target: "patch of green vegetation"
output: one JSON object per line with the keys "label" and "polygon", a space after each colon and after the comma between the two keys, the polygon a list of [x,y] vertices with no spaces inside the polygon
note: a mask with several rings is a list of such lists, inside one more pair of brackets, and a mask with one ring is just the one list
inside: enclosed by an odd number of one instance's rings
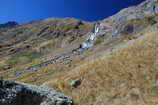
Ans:
{"label": "patch of green vegetation", "polygon": [[152,68],[152,69],[154,73],[158,73],[158,64],[154,64]]}
{"label": "patch of green vegetation", "polygon": [[3,71],[3,68],[0,64],[0,71]]}
{"label": "patch of green vegetation", "polygon": [[152,86],[148,89],[148,93],[152,95],[153,96],[157,96],[158,92],[158,85],[157,84],[153,86]]}
{"label": "patch of green vegetation", "polygon": [[95,42],[94,45],[96,45],[101,44],[104,40],[104,38],[102,37],[98,37]]}
{"label": "patch of green vegetation", "polygon": [[38,58],[44,55],[44,54],[39,52],[33,51],[21,51],[17,53],[8,60],[7,63],[11,65],[15,65],[20,63],[23,64],[30,62],[37,58]]}

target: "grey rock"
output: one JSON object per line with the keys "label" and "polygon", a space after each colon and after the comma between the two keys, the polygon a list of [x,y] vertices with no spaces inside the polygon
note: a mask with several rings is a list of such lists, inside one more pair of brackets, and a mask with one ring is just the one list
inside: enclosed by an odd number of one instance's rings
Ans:
{"label": "grey rock", "polygon": [[64,94],[58,92],[53,89],[51,89],[47,87],[41,86],[37,86],[24,83],[21,83],[13,81],[8,80],[0,79],[0,105],[71,105],[73,104],[72,100],[68,97],[64,96]]}
{"label": "grey rock", "polygon": [[[116,37],[122,35],[120,34],[129,33],[133,33],[133,31],[138,30],[140,30],[144,28],[145,27],[139,26],[126,25],[126,22],[133,19],[141,19],[147,16],[152,15],[157,15],[158,13],[158,0],[147,0],[145,1],[140,4],[136,6],[131,6],[133,7],[126,8],[122,10],[118,13],[117,14],[110,17],[108,19],[113,21],[112,30],[112,37]],[[151,24],[155,24],[155,21],[151,20],[150,21]]]}
{"label": "grey rock", "polygon": [[11,69],[11,65],[6,65],[2,68],[5,70]]}
{"label": "grey rock", "polygon": [[121,21],[119,22],[124,21],[125,21],[133,19],[138,19],[139,17],[139,19],[143,18],[148,15],[151,14],[158,14],[158,0],[147,0],[145,1],[140,4],[136,6],[131,6],[133,7],[126,8],[122,10],[118,13],[115,15],[110,17],[111,19],[115,21]]}
{"label": "grey rock", "polygon": [[18,25],[18,23],[14,21],[9,21],[9,22],[2,24],[0,24],[0,30],[3,31],[1,30],[12,28]]}
{"label": "grey rock", "polygon": [[53,64],[57,62],[68,60],[70,60],[70,54],[66,54],[55,58],[53,58],[49,60],[36,65],[31,66],[24,69],[17,70],[12,74],[17,77],[18,76],[24,73],[29,72],[33,72],[37,71],[41,68],[47,66],[51,64]]}
{"label": "grey rock", "polygon": [[77,80],[72,80],[70,84],[71,86],[72,87],[77,88],[81,83],[81,79],[75,79]]}

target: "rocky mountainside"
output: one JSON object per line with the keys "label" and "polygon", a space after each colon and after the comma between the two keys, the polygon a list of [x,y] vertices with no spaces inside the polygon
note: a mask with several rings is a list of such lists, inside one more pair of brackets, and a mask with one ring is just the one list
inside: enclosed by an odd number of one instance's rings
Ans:
{"label": "rocky mountainside", "polygon": [[18,23],[13,21],[9,21],[11,22],[8,22],[4,24],[0,24],[0,30],[2,31],[6,31],[6,30],[14,27],[18,25]]}
{"label": "rocky mountainside", "polygon": [[[19,82],[24,82],[31,83],[37,85],[46,85],[57,90],[62,92],[68,96],[72,97],[76,105],[96,105],[115,104],[128,105],[126,103],[133,105],[138,104],[147,105],[151,102],[154,105],[158,103],[157,96],[154,92],[157,92],[157,86],[155,83],[155,79],[157,64],[156,56],[157,50],[157,42],[156,37],[158,26],[158,0],[147,0],[138,5],[123,9],[118,13],[106,19],[95,22],[88,22],[72,18],[53,18],[34,21],[21,24],[11,23],[0,25],[0,76],[7,79],[19,81],[18,83],[5,80],[6,85],[0,85],[0,91],[4,91],[3,97],[1,99],[5,98],[7,92],[12,92],[13,84],[22,87],[27,91],[31,90],[38,95],[41,94],[44,88],[42,86],[38,92],[37,86],[25,84]],[[69,103],[71,99],[59,95],[59,98],[68,100]],[[50,92],[52,101],[54,93]],[[32,97],[32,94],[26,94],[26,96]],[[11,85],[11,87],[8,87],[8,81]],[[58,103],[58,94],[57,96],[57,100],[55,99]],[[38,102],[34,105],[40,105]],[[32,89],[33,86],[37,91]],[[46,99],[48,98],[46,94],[45,95]],[[20,93],[16,93],[21,95],[21,90]],[[145,100],[149,98],[149,101]],[[153,97],[156,100],[152,100]],[[43,105],[49,105],[48,103]],[[8,89],[11,91],[6,91]],[[54,103],[49,104],[54,105]],[[34,100],[32,100],[33,104]]]}
{"label": "rocky mountainside", "polygon": [[112,16],[107,19],[103,20],[105,21],[108,20],[113,22],[113,34],[117,34],[118,35],[123,34],[127,34],[131,32],[132,31],[139,30],[140,32],[140,29],[144,28],[144,24],[138,24],[134,22],[130,24],[128,22],[133,20],[138,21],[138,23],[146,17],[151,25],[157,22],[154,19],[154,18],[158,13],[158,1],[156,0],[147,0],[142,3],[136,6],[133,6],[122,10],[118,13],[116,15]]}

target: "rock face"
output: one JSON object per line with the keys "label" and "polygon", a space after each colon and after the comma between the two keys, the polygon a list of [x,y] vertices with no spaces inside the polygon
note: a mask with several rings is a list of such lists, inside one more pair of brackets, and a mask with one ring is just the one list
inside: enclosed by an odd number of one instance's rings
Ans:
{"label": "rock face", "polygon": [[116,15],[109,17],[112,19],[118,22],[122,22],[127,21],[132,19],[136,19],[141,18],[139,19],[143,18],[148,15],[153,14],[158,14],[158,0],[147,0],[143,2],[139,5],[130,7],[122,10],[118,13]]}
{"label": "rock face", "polygon": [[122,31],[128,31],[132,33],[135,29],[139,28],[139,31],[141,27],[143,30],[142,26],[133,26],[129,25],[131,26],[128,25],[127,27],[124,27],[124,24],[128,23],[127,22],[131,20],[142,19],[145,17],[152,15],[157,15],[158,13],[158,0],[147,0],[145,1],[140,4],[136,6],[131,6],[133,7],[126,8],[122,10],[118,13],[115,15],[110,17],[110,18],[104,20],[109,20],[113,21],[112,30],[113,30],[112,35],[114,36],[118,36],[122,34]]}
{"label": "rock face", "polygon": [[8,22],[4,24],[0,24],[0,30],[10,28],[14,27],[18,25],[18,23],[13,21],[9,21],[11,22]]}
{"label": "rock face", "polygon": [[0,79],[0,105],[72,105],[73,103],[71,99],[56,91],[52,89],[46,87],[30,85],[31,84],[20,83],[12,81]]}

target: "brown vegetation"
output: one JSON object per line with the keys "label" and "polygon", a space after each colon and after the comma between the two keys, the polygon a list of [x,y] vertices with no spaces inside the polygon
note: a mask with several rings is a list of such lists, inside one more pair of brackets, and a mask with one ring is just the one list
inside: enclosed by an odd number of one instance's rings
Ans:
{"label": "brown vegetation", "polygon": [[[106,53],[101,56],[97,58],[83,61],[80,64],[80,66],[72,70],[66,74],[61,75],[55,79],[49,80],[51,81],[44,83],[53,88],[57,88],[58,89],[69,96],[71,96],[77,104],[82,105],[92,105],[90,104],[99,105],[104,105],[108,104],[115,105],[115,104],[119,105],[150,105],[148,104],[154,105],[158,104],[158,97],[157,93],[158,89],[154,82],[155,80],[154,75],[158,72],[157,70],[158,60],[157,62],[158,57],[157,52],[158,54],[158,39],[157,32],[153,33],[147,33],[145,36],[141,37],[135,41],[130,42],[122,48],[107,54]],[[81,79],[82,83],[78,88],[74,88],[70,87],[69,82],[70,80]]]}

